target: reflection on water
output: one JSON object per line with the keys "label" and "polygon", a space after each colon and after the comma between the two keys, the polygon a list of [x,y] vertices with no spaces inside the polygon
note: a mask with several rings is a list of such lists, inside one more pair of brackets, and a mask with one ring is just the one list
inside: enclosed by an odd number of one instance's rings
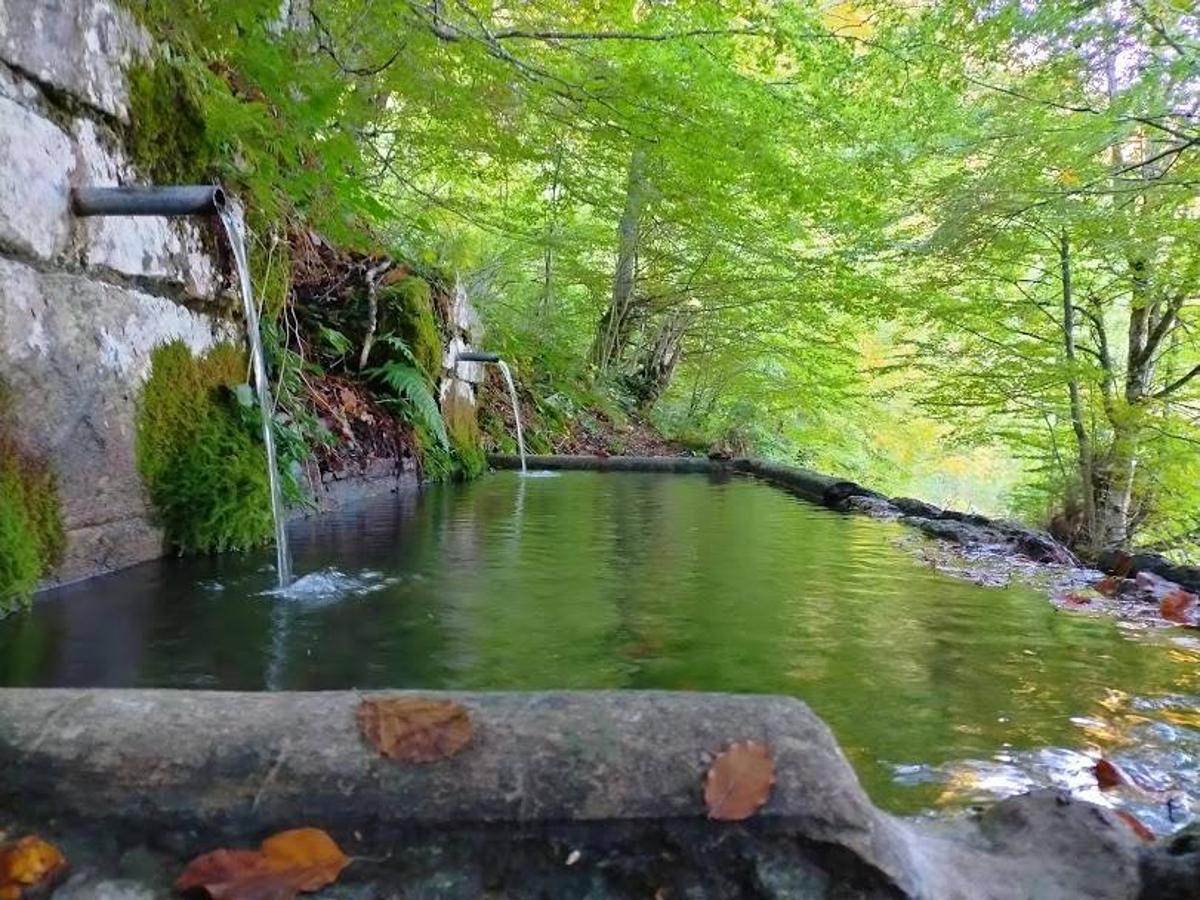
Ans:
{"label": "reflection on water", "polygon": [[309,574],[284,596],[271,596],[270,552],[158,562],[53,592],[25,613],[0,623],[0,683],[296,689],[403,687],[504,688],[653,688],[783,693],[801,697],[829,722],[876,802],[899,813],[961,806],[1040,783],[1085,788],[1092,755],[1102,751],[1125,765],[1151,793],[1112,800],[1132,805],[1162,831],[1169,829],[1165,797],[1198,792],[1200,652],[1188,631],[1124,630],[1112,621],[1063,613],[1028,587],[984,588],[940,574],[893,546],[902,527],[813,507],[769,487],[737,477],[571,472],[543,481],[500,472],[473,484],[435,487],[418,496],[389,497],[291,528],[297,572]]}

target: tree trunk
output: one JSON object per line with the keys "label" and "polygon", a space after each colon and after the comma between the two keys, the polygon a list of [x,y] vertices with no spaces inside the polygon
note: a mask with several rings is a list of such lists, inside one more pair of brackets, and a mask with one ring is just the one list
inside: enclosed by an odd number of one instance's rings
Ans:
{"label": "tree trunk", "polygon": [[605,374],[620,360],[629,336],[634,300],[637,251],[641,216],[645,200],[645,151],[638,149],[632,153],[629,164],[625,205],[619,224],[617,257],[610,303],[599,324],[591,353],[591,360],[599,374]]}
{"label": "tree trunk", "polygon": [[683,339],[689,326],[694,318],[694,310],[690,308],[681,308],[668,313],[664,319],[653,341],[645,350],[634,373],[629,377],[629,384],[640,406],[648,408],[653,406],[669,386],[682,354]]}
{"label": "tree trunk", "polygon": [[1080,536],[1089,546],[1093,543],[1097,528],[1096,503],[1093,452],[1083,408],[1078,372],[1076,368],[1075,315],[1072,286],[1070,244],[1065,228],[1061,234],[1059,247],[1060,255],[1062,307],[1063,312],[1062,325],[1065,358],[1069,368],[1068,385],[1071,421],[1077,444],[1078,462],[1084,517],[1084,534]]}

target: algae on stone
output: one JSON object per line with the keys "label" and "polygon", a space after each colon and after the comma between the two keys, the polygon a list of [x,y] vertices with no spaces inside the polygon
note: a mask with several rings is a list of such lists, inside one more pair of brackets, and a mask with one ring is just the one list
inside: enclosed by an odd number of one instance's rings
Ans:
{"label": "algae on stone", "polygon": [[40,581],[61,559],[66,543],[54,473],[44,462],[20,447],[17,441],[4,385],[0,382],[0,616],[27,601]]}

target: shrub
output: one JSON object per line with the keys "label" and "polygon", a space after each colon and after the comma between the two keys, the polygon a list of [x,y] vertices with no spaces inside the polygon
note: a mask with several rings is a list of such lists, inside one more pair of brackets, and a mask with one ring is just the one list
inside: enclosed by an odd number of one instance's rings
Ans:
{"label": "shrub", "polygon": [[231,344],[220,344],[198,359],[180,340],[158,347],[152,355],[152,373],[143,390],[137,425],[137,463],[159,523],[163,526],[168,542],[182,552],[206,552],[248,548],[268,541],[272,533],[270,490],[263,448],[250,419],[240,413],[231,388],[244,382],[247,369],[244,352]]}

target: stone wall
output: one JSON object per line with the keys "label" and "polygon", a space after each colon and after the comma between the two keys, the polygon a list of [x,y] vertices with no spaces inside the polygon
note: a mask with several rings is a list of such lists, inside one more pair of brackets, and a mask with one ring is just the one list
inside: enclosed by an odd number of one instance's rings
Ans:
{"label": "stone wall", "polygon": [[200,352],[222,338],[237,336],[233,325],[217,315],[219,296],[227,289],[215,252],[215,222],[159,218],[76,218],[70,213],[69,191],[73,186],[143,183],[122,146],[128,127],[129,93],[124,71],[134,60],[148,60],[152,42],[129,15],[109,0],[0,0],[0,374],[14,393],[16,428],[30,450],[45,455],[57,471],[69,542],[66,559],[52,580],[69,581],[155,557],[162,552],[161,534],[152,524],[134,463],[133,438],[136,399],[154,346],[178,337]]}

